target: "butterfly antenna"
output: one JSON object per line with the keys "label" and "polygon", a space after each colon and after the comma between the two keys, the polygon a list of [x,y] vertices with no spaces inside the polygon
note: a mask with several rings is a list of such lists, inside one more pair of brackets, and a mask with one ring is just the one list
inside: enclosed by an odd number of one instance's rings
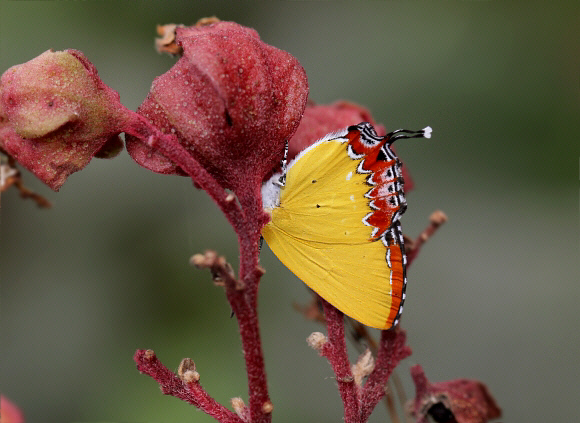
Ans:
{"label": "butterfly antenna", "polygon": [[389,143],[393,143],[395,141],[399,139],[410,138],[431,138],[432,129],[429,125],[421,130],[417,131],[412,131],[404,129],[400,129],[393,131],[386,135],[386,137],[389,141]]}
{"label": "butterfly antenna", "polygon": [[286,139],[285,144],[284,156],[281,162],[282,174],[279,179],[277,183],[280,187],[284,187],[286,182],[287,164],[287,159],[289,147],[288,139],[287,141]]}

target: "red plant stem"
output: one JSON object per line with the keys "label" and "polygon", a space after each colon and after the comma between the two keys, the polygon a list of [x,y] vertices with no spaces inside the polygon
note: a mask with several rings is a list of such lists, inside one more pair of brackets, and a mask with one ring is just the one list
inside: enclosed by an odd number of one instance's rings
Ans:
{"label": "red plant stem", "polygon": [[[225,276],[226,296],[238,321],[246,365],[246,369],[248,377],[249,406],[251,421],[257,423],[270,423],[272,414],[264,411],[264,405],[270,403],[267,384],[263,354],[260,337],[257,312],[257,307],[253,307],[247,295],[247,291],[257,289],[258,282],[262,272],[255,271],[246,278],[245,289],[239,289],[234,278]],[[243,255],[245,250],[241,250]]]}
{"label": "red plant stem", "polygon": [[259,243],[261,236],[261,228],[269,221],[269,217],[263,210],[261,201],[261,192],[255,192],[261,185],[260,180],[241,187],[236,193],[242,209],[245,216],[252,216],[246,220],[242,231],[237,232],[240,250],[240,276],[242,281],[248,288],[247,292],[248,302],[253,308],[257,309],[257,294],[261,275],[263,272],[259,271],[256,275],[256,270],[259,264]]}
{"label": "red plant stem", "polygon": [[162,133],[146,119],[142,116],[134,112],[127,110],[129,114],[128,123],[123,127],[123,131],[138,138],[154,149],[158,151],[188,174],[196,184],[208,193],[225,215],[234,229],[238,232],[242,228],[245,221],[242,211],[234,198],[228,196],[228,194],[225,190],[190,154],[179,142],[176,136]]}
{"label": "red plant stem", "polygon": [[160,384],[162,391],[165,395],[170,395],[183,400],[195,406],[217,420],[221,423],[245,423],[236,414],[214,400],[201,386],[198,382],[185,383],[161,363],[153,352],[149,350],[138,350],[134,357],[138,370],[150,376]]}
{"label": "red plant stem", "polygon": [[328,360],[332,367],[335,374],[344,409],[344,419],[345,423],[359,423],[359,404],[357,394],[357,389],[351,369],[345,340],[344,323],[344,318],[343,313],[321,298],[325,315],[328,334],[328,341],[324,346],[321,352]]}
{"label": "red plant stem", "polygon": [[[264,405],[270,404],[257,313],[257,294],[260,278],[263,273],[259,267],[259,249],[260,229],[266,223],[268,218],[256,200],[256,193],[236,192],[240,205],[221,186],[181,145],[175,136],[163,134],[140,115],[134,113],[127,132],[143,140],[151,147],[157,150],[187,173],[195,182],[211,196],[226,216],[238,235],[240,254],[240,280],[243,286],[238,286],[233,278],[226,278],[226,295],[238,320],[248,375],[249,405],[251,421],[257,423],[269,423],[271,419],[271,411],[265,411]],[[252,216],[251,220],[246,216]]]}
{"label": "red plant stem", "polygon": [[405,345],[406,337],[406,333],[402,330],[395,328],[393,329],[381,332],[381,338],[374,369],[369,376],[364,386],[361,399],[360,417],[362,422],[366,422],[379,401],[385,394],[385,387],[389,377],[399,362],[411,354],[411,349]]}

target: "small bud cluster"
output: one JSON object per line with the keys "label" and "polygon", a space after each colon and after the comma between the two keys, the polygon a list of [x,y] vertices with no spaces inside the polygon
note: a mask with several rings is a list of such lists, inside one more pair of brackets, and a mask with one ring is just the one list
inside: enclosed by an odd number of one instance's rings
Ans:
{"label": "small bud cluster", "polygon": [[324,346],[328,341],[325,335],[320,332],[314,332],[307,338],[307,342],[310,347],[320,352],[321,352]]}
{"label": "small bud cluster", "polygon": [[200,374],[196,370],[195,364],[192,359],[188,358],[184,358],[181,362],[178,368],[178,372],[177,373],[180,379],[186,383],[198,382],[200,378]]}
{"label": "small bud cluster", "polygon": [[364,353],[360,355],[357,361],[351,368],[355,383],[360,387],[362,387],[364,379],[371,374],[374,369],[375,365],[375,361],[369,348]]}

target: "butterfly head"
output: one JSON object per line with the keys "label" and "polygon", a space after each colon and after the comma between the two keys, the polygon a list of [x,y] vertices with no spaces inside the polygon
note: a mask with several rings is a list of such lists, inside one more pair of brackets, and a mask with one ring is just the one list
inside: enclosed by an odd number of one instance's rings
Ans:
{"label": "butterfly head", "polygon": [[269,213],[271,210],[280,206],[280,191],[283,186],[280,182],[281,179],[284,175],[281,173],[275,173],[264,183],[263,183],[261,191],[262,193],[262,201],[264,210]]}

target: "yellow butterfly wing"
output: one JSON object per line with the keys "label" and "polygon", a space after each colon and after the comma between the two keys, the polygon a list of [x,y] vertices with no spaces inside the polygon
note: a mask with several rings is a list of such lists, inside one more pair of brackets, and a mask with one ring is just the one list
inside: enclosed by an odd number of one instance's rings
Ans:
{"label": "yellow butterfly wing", "polygon": [[[271,249],[290,270],[323,298],[345,314],[368,326],[384,329],[391,327],[400,313],[404,286],[403,256],[399,245],[387,246],[382,239],[371,241],[373,228],[364,223],[365,217],[373,211],[365,195],[371,187],[367,181],[368,173],[357,172],[361,159],[353,159],[348,152],[348,139],[340,138],[320,141],[302,153],[288,168],[285,185],[280,191],[279,206],[271,209],[271,221],[262,229],[262,234]],[[398,275],[393,292],[392,265],[398,269]]]}

